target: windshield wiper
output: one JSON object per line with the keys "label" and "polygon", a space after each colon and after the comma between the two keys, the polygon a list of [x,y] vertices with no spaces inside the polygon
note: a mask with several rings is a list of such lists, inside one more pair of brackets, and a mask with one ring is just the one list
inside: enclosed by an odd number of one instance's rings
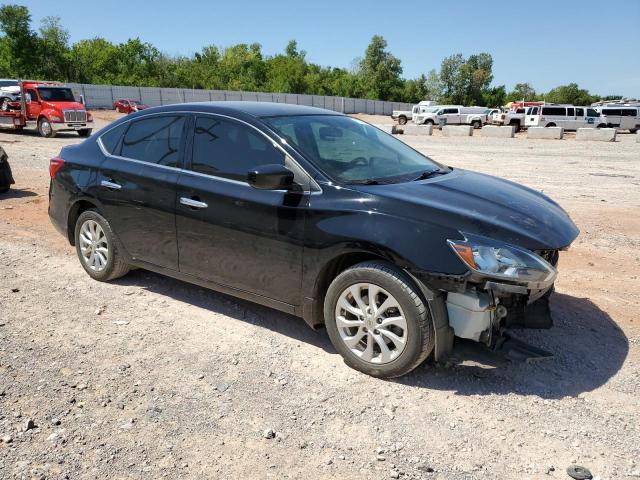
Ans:
{"label": "windshield wiper", "polygon": [[347,183],[350,185],[378,185],[382,184],[377,180],[373,179],[366,179],[362,180],[355,180]]}
{"label": "windshield wiper", "polygon": [[425,171],[423,172],[416,178],[412,181],[418,181],[427,179],[431,178],[436,175],[442,175],[447,173],[449,173],[445,170],[437,169],[439,170],[435,170]]}

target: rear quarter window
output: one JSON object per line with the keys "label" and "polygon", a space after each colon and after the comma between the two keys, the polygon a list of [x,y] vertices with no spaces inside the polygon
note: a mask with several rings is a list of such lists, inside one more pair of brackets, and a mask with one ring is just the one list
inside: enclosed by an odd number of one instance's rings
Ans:
{"label": "rear quarter window", "polygon": [[100,137],[100,141],[107,152],[112,155],[120,155],[120,149],[122,136],[128,125],[127,123],[123,123],[108,131]]}

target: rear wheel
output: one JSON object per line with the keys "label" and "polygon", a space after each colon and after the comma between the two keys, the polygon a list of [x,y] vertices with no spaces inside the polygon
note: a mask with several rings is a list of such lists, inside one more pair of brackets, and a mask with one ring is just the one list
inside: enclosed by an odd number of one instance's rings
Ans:
{"label": "rear wheel", "polygon": [[344,271],[332,282],[326,294],[324,306],[325,323],[330,338],[335,348],[343,357],[347,365],[366,374],[382,378],[391,378],[403,375],[413,370],[427,358],[434,348],[434,335],[433,322],[428,309],[410,279],[400,270],[388,263],[373,261],[358,264]]}
{"label": "rear wheel", "polygon": [[546,127],[556,127],[556,124],[554,123],[548,123],[548,124],[544,126]]}
{"label": "rear wheel", "polygon": [[427,125],[434,125],[434,121],[431,119],[429,119],[424,122]]}
{"label": "rear wheel", "polygon": [[55,132],[50,122],[45,117],[41,117],[38,122],[38,130],[39,134],[43,137],[50,138],[55,136]]}
{"label": "rear wheel", "polygon": [[629,129],[629,132],[632,134],[636,134],[638,130],[637,128],[632,128],[634,129]]}
{"label": "rear wheel", "polygon": [[472,123],[473,128],[475,129],[479,129],[483,126],[482,125],[481,121],[477,120],[474,120]]}
{"label": "rear wheel", "polygon": [[400,116],[398,119],[398,123],[401,125],[405,125],[407,122],[407,117],[405,116]]}
{"label": "rear wheel", "polygon": [[510,126],[514,127],[515,132],[521,131],[520,130],[520,128],[521,126],[519,121],[513,121],[509,123],[509,127]]}
{"label": "rear wheel", "polygon": [[91,135],[92,131],[92,129],[81,129],[83,130],[78,130],[77,132],[80,137],[87,137]]}
{"label": "rear wheel", "polygon": [[78,217],[75,228],[75,242],[77,254],[81,264],[87,273],[94,279],[100,281],[109,281],[125,275],[130,268],[119,248],[117,241],[108,221],[95,210],[87,210]]}

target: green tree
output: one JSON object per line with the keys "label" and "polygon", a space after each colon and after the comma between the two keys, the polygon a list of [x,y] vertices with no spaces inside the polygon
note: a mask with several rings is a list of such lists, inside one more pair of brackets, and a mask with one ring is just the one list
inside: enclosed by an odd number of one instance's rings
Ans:
{"label": "green tree", "polygon": [[387,41],[381,36],[375,35],[372,39],[365,52],[365,55],[360,64],[360,68],[358,74],[364,95],[367,98],[373,99],[390,100],[399,96],[402,89],[402,81],[400,77],[402,73],[402,69],[400,60],[387,51]]}
{"label": "green tree", "polygon": [[487,89],[483,93],[483,105],[494,108],[502,106],[506,103],[506,89],[504,85],[499,86]]}
{"label": "green tree", "polygon": [[302,51],[298,52],[297,43],[293,40],[288,43],[284,55],[277,55],[266,60],[265,65],[266,76],[265,87],[266,91],[276,92],[305,93],[307,84],[308,66],[305,58],[306,52]]}
{"label": "green tree", "polygon": [[38,38],[35,32],[31,30],[31,16],[27,7],[16,5],[4,5],[0,7],[0,29],[5,35],[3,39],[4,47],[9,54],[5,59],[9,63],[2,68],[12,74],[9,76],[22,77],[38,76]]}
{"label": "green tree", "polygon": [[517,83],[512,91],[508,93],[506,98],[507,102],[522,101],[532,101],[536,100],[538,95],[533,87],[528,83]]}
{"label": "green tree", "polygon": [[579,105],[589,105],[594,102],[598,101],[600,97],[595,95],[591,95],[586,89],[580,89],[576,83],[570,83],[570,84],[557,87],[548,92],[544,97],[546,102]]}
{"label": "green tree", "polygon": [[67,30],[62,27],[60,18],[48,16],[42,19],[40,28],[39,49],[40,64],[38,69],[40,74],[44,78],[49,78],[67,81],[70,76],[69,47],[69,34]]}

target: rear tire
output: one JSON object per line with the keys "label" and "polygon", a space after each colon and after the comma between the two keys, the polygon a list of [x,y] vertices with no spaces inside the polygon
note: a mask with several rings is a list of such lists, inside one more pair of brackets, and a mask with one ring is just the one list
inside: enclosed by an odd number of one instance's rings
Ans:
{"label": "rear tire", "polygon": [[92,131],[92,129],[85,129],[81,130],[78,130],[77,132],[80,137],[88,137],[91,135]]}
{"label": "rear tire", "polygon": [[130,267],[123,255],[122,250],[107,220],[95,210],[87,210],[78,217],[75,227],[75,241],[76,251],[81,264],[90,277],[98,281],[109,281],[126,275],[129,271]]}
{"label": "rear tire", "polygon": [[634,129],[629,129],[629,132],[632,134],[636,134],[638,130],[637,128],[632,128]]}
{"label": "rear tire", "polygon": [[400,116],[398,119],[398,123],[401,125],[405,125],[407,122],[407,117],[403,116]]}
{"label": "rear tire", "polygon": [[556,127],[556,124],[554,123],[550,123],[546,125],[544,126],[546,127]]}
{"label": "rear tire", "polygon": [[521,126],[520,122],[516,121],[512,121],[514,122],[510,122],[509,125],[510,126],[514,127],[515,131],[515,132],[519,132],[521,128]]}
{"label": "rear tire", "polygon": [[432,125],[432,126],[434,125],[434,121],[431,119],[429,119],[425,121],[424,124],[428,125]]}
{"label": "rear tire", "polygon": [[[401,270],[389,263],[378,261],[370,261],[358,264],[344,271],[333,280],[326,293],[324,305],[325,324],[332,343],[347,365],[365,374],[380,378],[392,378],[407,374],[421,364],[434,350],[434,323],[428,309],[410,278]],[[369,297],[372,293],[373,302]]]}
{"label": "rear tire", "polygon": [[473,128],[476,129],[480,129],[482,127],[482,123],[478,120],[474,120],[472,123]]}

